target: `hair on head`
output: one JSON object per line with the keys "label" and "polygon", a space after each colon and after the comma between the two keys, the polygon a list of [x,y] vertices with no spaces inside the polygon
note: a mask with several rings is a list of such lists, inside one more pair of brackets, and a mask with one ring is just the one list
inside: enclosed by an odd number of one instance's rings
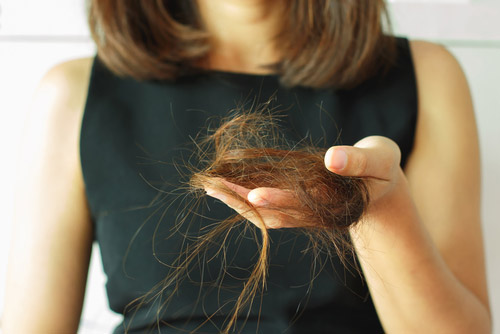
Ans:
{"label": "hair on head", "polygon": [[[290,0],[286,2],[282,11],[273,13],[281,18],[280,26],[274,39],[270,42],[280,55],[277,63],[261,65],[272,68],[279,76],[284,86],[301,86],[317,88],[351,88],[394,65],[397,51],[394,37],[390,35],[390,24],[385,0],[356,1],[352,0]],[[152,0],[146,1],[124,0],[89,0],[88,20],[91,34],[96,44],[99,58],[111,71],[120,76],[129,76],[139,80],[171,80],[199,71],[213,50],[212,36],[208,33],[195,0]]]}

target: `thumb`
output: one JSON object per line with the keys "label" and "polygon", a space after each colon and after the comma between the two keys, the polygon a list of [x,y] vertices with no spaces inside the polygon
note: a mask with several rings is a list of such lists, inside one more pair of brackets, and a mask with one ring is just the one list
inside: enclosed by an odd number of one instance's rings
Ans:
{"label": "thumb", "polygon": [[325,166],[331,171],[337,174],[347,176],[368,177],[385,180],[390,180],[394,175],[398,169],[401,156],[400,150],[396,143],[390,139],[382,136],[371,136],[362,139],[353,146],[333,146],[325,153]]}

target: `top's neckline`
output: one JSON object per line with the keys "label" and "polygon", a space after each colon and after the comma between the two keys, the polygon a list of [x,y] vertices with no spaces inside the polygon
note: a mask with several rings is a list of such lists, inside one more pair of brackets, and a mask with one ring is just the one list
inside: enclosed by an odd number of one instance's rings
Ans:
{"label": "top's neckline", "polygon": [[276,78],[280,76],[276,73],[260,73],[242,72],[225,70],[217,69],[209,69],[197,68],[195,73],[198,73],[206,75],[216,75],[236,77],[253,78]]}

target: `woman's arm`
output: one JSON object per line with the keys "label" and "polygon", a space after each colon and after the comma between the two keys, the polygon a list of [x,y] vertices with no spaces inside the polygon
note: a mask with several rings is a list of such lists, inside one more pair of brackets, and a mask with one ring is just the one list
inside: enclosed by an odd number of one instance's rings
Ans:
{"label": "woman's arm", "polygon": [[17,187],[14,231],[9,259],[5,306],[2,324],[3,333],[76,333],[80,319],[92,242],[92,226],[87,209],[79,156],[79,138],[81,119],[86,98],[91,59],[82,59],[55,66],[42,80],[35,94],[19,162],[19,180]]}
{"label": "woman's arm", "polygon": [[391,146],[366,140],[360,146],[365,147],[361,152],[349,151],[347,165],[339,174],[348,175],[373,176],[385,181],[381,181],[389,191],[380,196],[371,207],[364,219],[351,231],[352,238],[381,321],[387,333],[491,333],[491,322],[487,292],[480,218],[480,175],[478,141],[471,98],[465,77],[456,60],[441,46],[424,42],[413,42],[412,47],[419,90],[419,115],[414,149],[406,167],[405,174],[398,168],[392,170],[377,162],[381,149]]}

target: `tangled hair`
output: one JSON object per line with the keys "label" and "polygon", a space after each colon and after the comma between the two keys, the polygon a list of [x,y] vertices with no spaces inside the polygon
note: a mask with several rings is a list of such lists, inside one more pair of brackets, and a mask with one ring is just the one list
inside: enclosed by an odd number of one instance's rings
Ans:
{"label": "tangled hair", "polygon": [[340,233],[359,219],[362,214],[367,201],[365,185],[361,179],[341,176],[328,171],[324,165],[324,156],[327,150],[309,146],[296,146],[292,148],[280,134],[276,116],[260,112],[239,114],[227,120],[212,134],[203,143],[211,149],[203,151],[205,167],[194,174],[190,182],[192,188],[203,190],[207,186],[229,196],[236,197],[251,210],[256,210],[246,199],[241,197],[227,186],[221,179],[249,189],[261,187],[279,188],[294,194],[297,200],[287,206],[273,207],[268,205],[265,210],[275,210],[301,221],[301,227],[330,229]]}
{"label": "tangled hair", "polygon": [[[250,189],[261,187],[271,187],[290,192],[297,200],[287,206],[267,206],[266,211],[292,218],[300,223],[293,229],[310,237],[309,248],[302,251],[311,251],[315,253],[326,250],[329,256],[339,256],[343,262],[346,258],[346,252],[353,252],[348,235],[349,228],[359,220],[367,207],[369,200],[367,187],[361,178],[341,176],[328,171],[324,165],[324,156],[327,150],[304,144],[307,140],[297,143],[288,142],[279,127],[280,117],[264,109],[252,112],[238,112],[222,121],[222,125],[202,139],[196,138],[198,165],[188,168],[192,173],[188,182],[188,189],[195,198],[204,198],[206,187],[237,199],[247,212],[258,218],[257,224],[261,234],[258,257],[229,316],[226,321],[223,333],[229,333],[236,325],[236,321],[246,306],[251,307],[254,298],[258,292],[264,292],[268,269],[270,240],[265,221],[256,207],[231,189],[224,180]],[[201,253],[216,245],[220,246],[217,254],[225,250],[224,242],[235,225],[242,223],[252,226],[242,215],[235,215],[210,226],[195,242],[186,248],[173,266],[175,270],[149,294],[143,297],[143,302],[149,302],[160,295],[167,287],[177,289],[180,283],[189,273],[189,268]],[[164,303],[175,294],[173,291]]]}
{"label": "tangled hair", "polygon": [[[341,88],[353,87],[389,67],[396,57],[395,38],[384,32],[385,27],[391,29],[384,0],[357,1],[349,0],[287,0],[283,13],[275,13],[282,17],[281,26],[271,42],[280,55],[280,60],[274,64],[262,64],[280,76],[282,84],[286,86],[306,86],[316,88],[332,87]],[[91,34],[97,46],[98,56],[109,69],[119,76],[130,76],[139,80],[173,80],[181,76],[198,71],[211,51],[211,37],[205,29],[195,0],[90,0],[88,20]]]}

